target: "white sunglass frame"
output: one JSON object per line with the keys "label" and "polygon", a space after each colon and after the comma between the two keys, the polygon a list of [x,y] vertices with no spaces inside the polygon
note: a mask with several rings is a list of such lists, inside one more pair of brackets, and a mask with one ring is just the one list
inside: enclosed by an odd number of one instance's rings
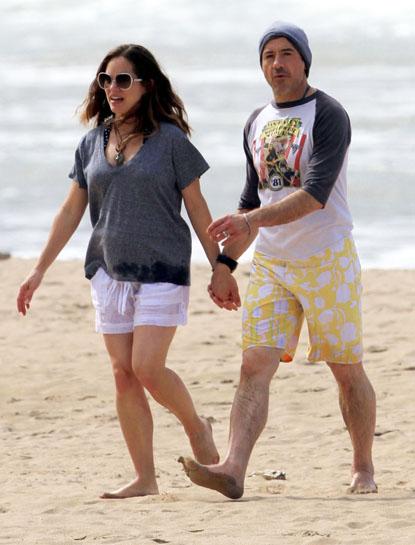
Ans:
{"label": "white sunglass frame", "polygon": [[[134,82],[141,82],[144,80],[141,78],[136,78],[131,74],[127,72],[122,72],[117,74],[113,77],[109,74],[105,72],[101,72],[97,74],[96,79],[98,85],[101,89],[105,90],[111,87],[111,85],[115,84],[119,89],[124,90],[128,90],[132,87]],[[130,85],[127,87],[122,87],[118,84],[116,80],[118,76],[124,76],[127,75],[130,77]],[[99,79],[101,75],[103,75],[107,76],[110,80],[110,81],[107,85],[101,86]]]}

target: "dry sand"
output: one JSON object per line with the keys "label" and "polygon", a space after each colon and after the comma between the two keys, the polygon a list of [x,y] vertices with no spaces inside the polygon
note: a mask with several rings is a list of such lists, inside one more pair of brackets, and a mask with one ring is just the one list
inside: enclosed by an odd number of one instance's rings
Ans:
{"label": "dry sand", "polygon": [[[29,270],[32,262],[12,258],[0,262],[0,356],[1,450],[0,545],[38,545],[101,544],[250,545],[254,540],[262,545],[394,545],[415,543],[415,402],[415,271],[365,271],[364,319],[367,372],[378,394],[378,421],[374,449],[379,494],[355,497],[346,494],[351,456],[350,443],[338,410],[335,384],[325,364],[305,364],[306,334],[302,338],[294,364],[283,364],[272,384],[269,420],[250,461],[245,496],[240,501],[230,501],[214,492],[191,486],[177,461],[178,456],[191,454],[185,435],[174,417],[154,402],[156,463],[161,494],[154,497],[104,501],[97,496],[104,490],[116,488],[132,479],[132,468],[118,426],[113,399],[113,380],[101,337],[94,333],[88,283],[83,277],[82,262],[58,262],[51,268],[35,298],[28,318],[16,315],[15,300],[18,285]],[[212,419],[215,437],[221,454],[226,450],[229,413],[239,373],[240,357],[240,312],[231,313],[215,308],[205,293],[210,270],[200,266],[194,268],[189,323],[178,331],[169,356],[169,365],[182,376],[192,393],[200,412]],[[259,474],[268,469],[286,471],[287,480],[266,480]],[[247,278],[247,268],[236,271],[243,291]]]}

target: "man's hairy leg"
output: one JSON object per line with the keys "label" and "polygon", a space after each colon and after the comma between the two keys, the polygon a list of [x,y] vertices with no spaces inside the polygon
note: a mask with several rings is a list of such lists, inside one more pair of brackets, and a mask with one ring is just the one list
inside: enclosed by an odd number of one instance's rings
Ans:
{"label": "man's hairy leg", "polygon": [[268,415],[269,395],[270,382],[278,367],[281,351],[277,349],[260,347],[248,349],[244,352],[239,384],[235,396],[231,412],[229,443],[227,455],[222,463],[213,465],[202,465],[189,458],[179,458],[188,476],[195,484],[216,490],[228,497],[235,499],[243,496],[245,474],[252,450],[266,423]]}
{"label": "man's hairy leg", "polygon": [[339,402],[343,418],[351,438],[353,449],[352,478],[349,492],[360,494],[377,492],[377,486],[374,480],[374,468],[372,458],[372,450],[376,419],[376,398],[375,393],[361,363],[355,364],[341,364],[327,363],[334,375],[339,387]]}

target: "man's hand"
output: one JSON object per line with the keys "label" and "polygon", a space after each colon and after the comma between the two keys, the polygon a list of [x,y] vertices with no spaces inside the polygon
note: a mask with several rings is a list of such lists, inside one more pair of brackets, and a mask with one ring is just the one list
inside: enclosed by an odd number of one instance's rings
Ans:
{"label": "man's hand", "polygon": [[216,242],[220,242],[223,241],[223,246],[225,247],[234,242],[243,238],[247,238],[251,233],[250,226],[245,214],[230,214],[222,217],[214,221],[208,228],[208,233],[212,240]]}
{"label": "man's hand", "polygon": [[241,305],[241,304],[237,282],[230,272],[228,266],[218,263],[212,275],[211,282],[208,287],[208,291],[211,298],[215,303],[218,306],[227,310],[237,310]]}

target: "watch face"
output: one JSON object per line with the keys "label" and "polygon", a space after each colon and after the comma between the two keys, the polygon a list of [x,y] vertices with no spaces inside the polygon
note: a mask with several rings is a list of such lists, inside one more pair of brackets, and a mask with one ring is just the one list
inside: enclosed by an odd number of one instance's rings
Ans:
{"label": "watch face", "polygon": [[220,263],[224,264],[229,267],[232,273],[236,268],[238,264],[237,261],[225,255],[221,254],[219,254],[216,261]]}

